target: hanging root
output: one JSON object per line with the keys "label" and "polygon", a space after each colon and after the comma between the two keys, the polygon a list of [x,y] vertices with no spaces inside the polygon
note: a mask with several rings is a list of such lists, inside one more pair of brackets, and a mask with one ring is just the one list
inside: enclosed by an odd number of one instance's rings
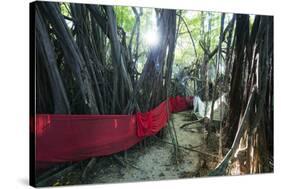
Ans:
{"label": "hanging root", "polygon": [[172,142],[174,149],[174,153],[176,162],[178,162],[178,154],[179,156],[178,149],[179,146],[178,141],[176,131],[172,120],[171,122],[169,121],[168,120],[168,125],[170,136],[171,136]]}
{"label": "hanging root", "polygon": [[200,123],[204,121],[204,118],[201,118],[201,119],[193,121],[187,123],[182,125],[183,126],[180,126],[181,129],[189,125],[191,125],[196,123]]}

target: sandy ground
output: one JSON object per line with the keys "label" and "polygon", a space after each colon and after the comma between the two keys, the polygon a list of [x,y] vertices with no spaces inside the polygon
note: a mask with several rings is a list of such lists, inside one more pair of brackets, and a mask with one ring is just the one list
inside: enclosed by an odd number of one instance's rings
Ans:
{"label": "sandy ground", "polygon": [[[143,181],[158,180],[175,179],[193,177],[197,175],[200,168],[200,155],[196,152],[191,151],[181,148],[180,149],[178,161],[175,160],[173,145],[166,142],[171,142],[171,138],[168,132],[168,129],[165,129],[164,139],[153,137],[146,139],[146,146],[138,144],[129,150],[127,152],[126,159],[123,152],[116,155],[117,159],[112,156],[99,158],[93,168],[88,173],[86,179],[81,180],[82,171],[84,166],[63,175],[58,179],[51,182],[50,185],[67,185],[93,183],[107,183],[128,182]],[[193,148],[199,150],[204,141],[202,125],[199,123],[192,124],[182,129],[179,127],[188,122],[193,120],[190,110],[173,114],[170,121],[173,120],[177,135],[179,145],[184,147]]]}

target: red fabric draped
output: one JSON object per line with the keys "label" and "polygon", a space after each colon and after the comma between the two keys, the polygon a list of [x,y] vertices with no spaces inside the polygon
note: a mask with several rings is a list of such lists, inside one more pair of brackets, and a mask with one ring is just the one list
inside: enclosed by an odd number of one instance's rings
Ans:
{"label": "red fabric draped", "polygon": [[37,114],[35,118],[35,128],[30,131],[35,133],[36,164],[40,166],[40,164],[65,162],[70,161],[76,161],[86,159],[90,157],[101,156],[107,155],[123,151],[131,147],[143,139],[143,137],[153,135],[160,131],[166,124],[169,118],[171,112],[178,112],[192,107],[192,97],[171,97],[168,102],[168,106],[166,101],[163,102],[151,111],[134,115],[69,115],[47,114]]}
{"label": "red fabric draped", "polygon": [[171,107],[170,111],[173,112],[179,112],[193,107],[193,96],[184,97],[178,96],[174,97],[170,97],[170,107]]}
{"label": "red fabric draped", "polygon": [[163,102],[158,106],[152,110],[148,112],[142,113],[138,113],[136,114],[137,126],[137,136],[141,137],[154,135],[155,134],[161,130],[166,124],[167,120],[169,119],[169,115],[170,109],[167,105],[166,101],[164,102]]}

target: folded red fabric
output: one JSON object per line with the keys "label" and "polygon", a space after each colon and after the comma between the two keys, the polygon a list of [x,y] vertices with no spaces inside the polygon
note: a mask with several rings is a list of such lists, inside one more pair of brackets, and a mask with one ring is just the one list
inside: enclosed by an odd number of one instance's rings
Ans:
{"label": "folded red fabric", "polygon": [[137,134],[138,137],[142,137],[154,135],[160,131],[166,124],[170,114],[170,108],[166,105],[168,105],[166,101],[163,102],[155,108],[148,112],[142,113],[140,113],[140,112],[136,114]]}

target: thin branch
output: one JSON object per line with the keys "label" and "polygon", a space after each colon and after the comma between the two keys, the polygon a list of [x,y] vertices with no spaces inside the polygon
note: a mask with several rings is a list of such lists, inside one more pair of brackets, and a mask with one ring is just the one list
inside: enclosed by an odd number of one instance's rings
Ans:
{"label": "thin branch", "polygon": [[[208,60],[210,60],[217,52],[219,48],[218,44],[212,52],[209,52],[206,48],[205,50],[204,45],[202,41],[200,41],[199,44],[205,53],[208,54]],[[235,18],[234,16],[230,22],[229,22],[224,31],[222,35],[222,43],[225,40],[225,36],[227,32],[231,29],[234,23],[235,19]]]}
{"label": "thin branch", "polygon": [[178,17],[179,15],[179,17],[183,22],[188,32],[191,39],[193,45],[194,51],[196,57],[197,59],[197,53],[194,40],[192,36],[191,31],[190,31],[186,22],[182,16],[183,15],[177,14]]}

